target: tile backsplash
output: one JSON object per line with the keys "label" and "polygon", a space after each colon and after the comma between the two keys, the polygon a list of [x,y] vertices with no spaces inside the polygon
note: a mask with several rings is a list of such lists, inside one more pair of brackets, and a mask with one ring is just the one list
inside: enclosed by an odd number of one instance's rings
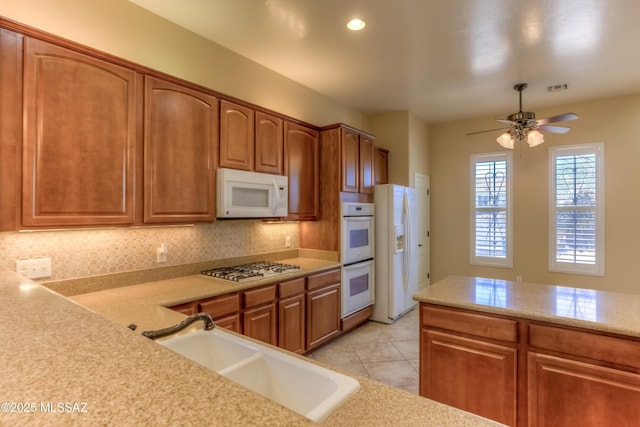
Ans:
{"label": "tile backsplash", "polygon": [[[49,257],[52,261],[52,277],[38,280],[45,282],[171,266],[285,250],[285,237],[291,236],[291,248],[299,248],[299,223],[268,223],[258,220],[229,220],[209,224],[186,226],[141,227],[80,230],[23,232],[10,232],[0,233],[0,266],[15,271],[15,260]],[[158,264],[156,260],[156,249],[164,242],[168,247],[167,262]]]}

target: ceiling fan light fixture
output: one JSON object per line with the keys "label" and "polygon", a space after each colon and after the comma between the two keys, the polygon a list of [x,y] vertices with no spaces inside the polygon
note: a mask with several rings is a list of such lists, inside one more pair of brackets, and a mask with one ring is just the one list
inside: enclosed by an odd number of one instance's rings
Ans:
{"label": "ceiling fan light fixture", "polygon": [[497,138],[497,142],[503,147],[509,149],[513,149],[514,147],[514,141],[510,133],[506,132],[502,134]]}
{"label": "ceiling fan light fixture", "polygon": [[528,143],[530,147],[534,147],[543,143],[544,141],[544,135],[540,132],[539,131],[534,129],[529,132],[527,136],[527,143]]}

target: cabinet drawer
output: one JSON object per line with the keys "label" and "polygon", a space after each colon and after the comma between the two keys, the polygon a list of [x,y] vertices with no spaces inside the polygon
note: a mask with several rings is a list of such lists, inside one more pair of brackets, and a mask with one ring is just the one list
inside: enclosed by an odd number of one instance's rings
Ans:
{"label": "cabinet drawer", "polygon": [[529,324],[529,345],[536,348],[549,350],[592,359],[624,365],[640,369],[640,342],[621,338],[602,335],[589,331],[580,331],[544,325]]}
{"label": "cabinet drawer", "polygon": [[225,295],[202,301],[198,304],[200,312],[208,313],[210,315],[215,319],[231,314],[239,312],[240,308],[240,296],[237,292],[229,295]]}
{"label": "cabinet drawer", "polygon": [[339,269],[307,277],[307,289],[311,290],[322,287],[326,285],[332,284],[339,283],[341,279],[341,274]]}
{"label": "cabinet drawer", "polygon": [[168,308],[172,310],[177,311],[186,315],[191,315],[195,313],[196,311],[196,306],[195,302],[189,302],[191,303],[187,303],[169,307]]}
{"label": "cabinet drawer", "polygon": [[439,328],[482,337],[516,343],[518,339],[518,323],[516,320],[500,318],[472,312],[468,312],[453,310],[426,305],[422,305],[422,312],[423,326]]}
{"label": "cabinet drawer", "polygon": [[248,308],[256,306],[262,304],[270,302],[275,301],[276,297],[276,285],[269,286],[253,290],[249,290],[244,292],[244,308]]}
{"label": "cabinet drawer", "polygon": [[305,278],[295,279],[290,281],[284,282],[279,284],[279,294],[280,298],[284,298],[293,295],[304,292],[305,288]]}

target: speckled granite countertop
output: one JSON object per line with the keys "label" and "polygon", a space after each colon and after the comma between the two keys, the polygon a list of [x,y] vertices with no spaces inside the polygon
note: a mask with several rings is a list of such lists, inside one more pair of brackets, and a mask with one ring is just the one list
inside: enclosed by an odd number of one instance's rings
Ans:
{"label": "speckled granite countertop", "polygon": [[640,295],[627,294],[522,282],[520,283],[503,280],[460,276],[450,276],[417,293],[414,297],[416,301],[517,317],[588,329],[591,330],[640,338]]}
{"label": "speckled granite countertop", "polygon": [[[295,426],[313,424],[305,418],[253,393],[122,326],[133,322],[144,328],[164,327],[184,318],[163,306],[228,292],[217,284],[208,289],[201,277],[192,276],[148,284],[131,286],[74,297],[78,304],[10,271],[0,270],[0,295],[3,307],[0,311],[0,339],[2,343],[0,361],[3,371],[0,377],[0,425],[110,425],[125,426],[156,425],[261,425]],[[357,377],[362,388],[322,421],[322,425],[351,426],[392,425],[455,426],[498,425],[492,422],[362,377]],[[314,270],[337,267],[336,263],[311,261],[306,266]],[[95,314],[78,303],[88,304]]]}

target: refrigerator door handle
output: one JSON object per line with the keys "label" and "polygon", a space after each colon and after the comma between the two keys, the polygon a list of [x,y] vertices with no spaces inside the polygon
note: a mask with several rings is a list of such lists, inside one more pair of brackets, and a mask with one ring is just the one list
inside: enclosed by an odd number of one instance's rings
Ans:
{"label": "refrigerator door handle", "polygon": [[410,248],[410,241],[409,230],[411,229],[410,224],[410,219],[408,201],[408,197],[405,191],[403,199],[403,218],[405,230],[405,245],[403,253],[403,286],[405,295],[408,289],[409,273],[411,268],[409,252]]}

